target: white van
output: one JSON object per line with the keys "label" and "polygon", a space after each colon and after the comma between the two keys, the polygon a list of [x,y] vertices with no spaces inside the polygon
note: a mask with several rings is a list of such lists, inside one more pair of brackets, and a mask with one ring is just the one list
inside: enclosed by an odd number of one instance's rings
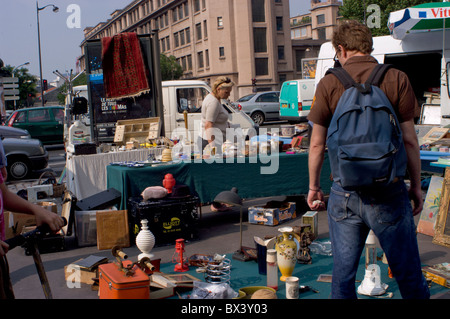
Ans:
{"label": "white van", "polygon": [[[188,129],[192,138],[196,138],[195,131],[199,132],[201,120],[201,108],[203,100],[212,90],[206,82],[195,80],[178,80],[174,81],[162,81],[162,90],[164,109],[164,124],[165,136],[170,137],[176,129],[185,129],[184,111],[187,110],[188,125]],[[235,108],[232,104],[225,100],[222,100],[222,103],[229,113],[229,121],[233,127],[240,127],[243,131],[244,135],[247,135],[249,129],[255,129],[256,132],[258,128],[249,116],[245,113]]]}
{"label": "white van", "polygon": [[[426,104],[427,98],[424,96],[427,92],[440,93],[440,104],[433,105],[439,109],[441,119],[440,124],[445,125],[450,124],[450,102],[447,84],[447,77],[446,66],[450,60],[450,32],[446,31],[444,35],[442,31],[433,31],[431,32],[413,33],[409,34],[402,40],[395,39],[391,36],[382,36],[373,38],[373,51],[371,55],[375,57],[379,63],[390,64],[399,69],[405,72],[408,76],[420,105],[422,109],[428,107],[434,107]],[[322,79],[329,67],[333,67],[335,52],[330,41],[322,45],[318,57],[316,73],[316,84]]]}
{"label": "white van", "polygon": [[306,118],[310,111],[314,95],[315,87],[315,79],[301,79],[299,80],[295,80],[285,81],[282,85],[280,93],[279,104],[280,105],[279,112],[281,120],[287,120],[291,123],[296,123],[306,121]]}

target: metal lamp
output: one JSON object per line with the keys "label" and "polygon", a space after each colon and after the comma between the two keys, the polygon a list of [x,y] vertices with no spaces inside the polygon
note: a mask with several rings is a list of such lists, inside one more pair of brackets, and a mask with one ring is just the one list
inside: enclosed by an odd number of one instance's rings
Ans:
{"label": "metal lamp", "polygon": [[37,22],[38,40],[39,60],[40,75],[40,79],[42,107],[45,103],[44,98],[44,82],[42,68],[41,46],[40,35],[39,11],[43,10],[48,7],[51,6],[53,7],[53,12],[56,13],[60,10],[59,9],[58,7],[52,4],[47,5],[43,7],[39,7],[38,1],[36,1],[36,8]]}
{"label": "metal lamp", "polygon": [[243,209],[242,200],[238,193],[238,189],[234,187],[229,191],[224,191],[218,194],[213,201],[213,205],[215,203],[224,204],[236,207],[240,207],[240,244],[239,249],[233,254],[232,258],[237,260],[246,261],[250,259],[244,254],[242,246],[242,227]]}

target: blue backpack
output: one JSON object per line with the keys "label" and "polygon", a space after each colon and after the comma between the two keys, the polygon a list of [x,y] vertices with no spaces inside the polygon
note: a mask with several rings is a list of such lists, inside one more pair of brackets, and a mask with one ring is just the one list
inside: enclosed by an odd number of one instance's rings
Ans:
{"label": "blue backpack", "polygon": [[368,187],[385,186],[393,182],[396,178],[405,176],[407,164],[407,156],[398,119],[390,102],[379,86],[384,75],[391,65],[379,64],[371,74],[365,84],[356,83],[342,67],[330,69],[326,72],[336,76],[344,86],[345,90],[339,101],[328,130],[327,139],[327,144],[332,175],[335,182],[339,182],[343,188],[352,189]]}

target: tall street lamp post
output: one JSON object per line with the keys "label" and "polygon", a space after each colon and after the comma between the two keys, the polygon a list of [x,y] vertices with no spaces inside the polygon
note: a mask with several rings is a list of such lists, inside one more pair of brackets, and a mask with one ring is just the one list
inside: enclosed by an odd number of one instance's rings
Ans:
{"label": "tall street lamp post", "polygon": [[44,106],[44,90],[42,68],[41,51],[40,32],[39,15],[39,11],[43,10],[47,7],[52,6],[53,8],[53,12],[57,13],[59,10],[59,8],[52,4],[47,5],[43,7],[39,7],[38,2],[37,0],[36,2],[37,22],[38,37],[39,57],[40,76],[41,96],[42,106]]}

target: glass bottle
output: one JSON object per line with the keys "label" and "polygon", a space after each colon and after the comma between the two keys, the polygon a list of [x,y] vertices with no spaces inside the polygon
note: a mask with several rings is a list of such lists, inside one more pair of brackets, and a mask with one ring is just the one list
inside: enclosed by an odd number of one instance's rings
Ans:
{"label": "glass bottle", "polygon": [[278,289],[278,276],[277,255],[277,251],[274,249],[268,249],[267,251],[267,255],[266,259],[267,263],[267,286],[276,290]]}
{"label": "glass bottle", "polygon": [[370,264],[377,264],[376,240],[376,236],[372,230],[371,229],[366,240],[365,245],[365,268],[367,269]]}

